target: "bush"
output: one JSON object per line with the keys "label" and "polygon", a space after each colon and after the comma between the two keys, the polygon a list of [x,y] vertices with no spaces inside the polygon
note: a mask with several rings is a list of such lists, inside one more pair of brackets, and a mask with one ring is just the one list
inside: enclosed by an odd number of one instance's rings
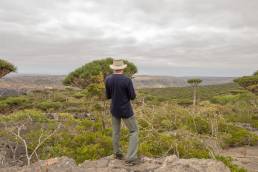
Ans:
{"label": "bush", "polygon": [[223,162],[226,166],[230,168],[231,172],[247,172],[247,170],[236,165],[232,163],[233,159],[231,157],[217,156],[216,155],[216,159]]}
{"label": "bush", "polygon": [[85,97],[85,94],[81,93],[82,92],[78,92],[73,95],[74,97],[79,99]]}
{"label": "bush", "polygon": [[94,122],[90,121],[82,120],[84,121],[70,119],[65,126],[65,129],[58,133],[56,137],[48,147],[48,157],[67,156],[73,158],[77,163],[81,163],[86,160],[94,160],[112,154],[112,140],[111,135],[107,135],[107,133],[101,131],[101,126],[97,121],[95,125]]}
{"label": "bush", "polygon": [[198,117],[188,118],[188,122],[187,125],[190,130],[194,132],[197,132],[199,134],[211,134],[211,131],[210,126],[208,122],[208,120],[203,117],[197,116]]}
{"label": "bush", "polygon": [[22,96],[18,97],[7,97],[6,99],[0,100],[0,113],[9,112],[13,110],[14,109],[18,109],[26,107],[30,101],[29,98]]}
{"label": "bush", "polygon": [[220,124],[219,129],[220,132],[223,132],[227,134],[223,136],[223,140],[226,147],[228,146],[233,147],[247,145],[252,145],[250,146],[257,145],[258,143],[258,136],[243,128],[238,127],[233,125],[224,124]]}
{"label": "bush", "polygon": [[239,100],[240,96],[239,98],[239,95],[224,95],[220,96],[214,96],[211,100],[212,103],[224,105],[228,103],[233,102],[233,103]]}
{"label": "bush", "polygon": [[51,111],[58,110],[62,107],[62,103],[58,102],[54,102],[45,100],[46,101],[43,101],[37,104],[36,107],[40,109],[40,110],[47,111]]}
{"label": "bush", "polygon": [[[41,151],[38,150],[44,145],[45,141],[51,138],[59,128],[57,122],[53,120],[48,119],[42,112],[35,110],[25,110],[21,111],[18,111],[9,115],[0,117],[0,127],[1,135],[5,137],[10,143],[16,143],[25,147],[28,154],[27,159],[27,163],[29,166],[31,162],[31,158],[35,156],[35,150],[37,154]],[[24,155],[18,155],[21,156],[16,159],[24,158]]]}
{"label": "bush", "polygon": [[193,103],[193,101],[188,99],[183,99],[178,101],[178,105],[185,106],[183,107],[191,106]]}
{"label": "bush", "polygon": [[203,158],[208,159],[206,158],[211,158],[209,152],[209,151],[203,143],[198,138],[186,136],[181,136],[180,141],[179,139],[177,146],[178,144],[178,149],[179,157],[182,158],[198,158],[202,159]]}
{"label": "bush", "polygon": [[176,140],[175,137],[163,134],[161,134],[155,133],[147,139],[142,140],[141,145],[140,143],[139,150],[140,154],[151,157],[158,157],[164,155],[162,156],[169,154],[174,154],[175,152],[175,144]]}
{"label": "bush", "polygon": [[243,93],[247,93],[247,91],[242,89],[237,89],[235,90],[231,90],[230,93],[234,95],[243,94]]}

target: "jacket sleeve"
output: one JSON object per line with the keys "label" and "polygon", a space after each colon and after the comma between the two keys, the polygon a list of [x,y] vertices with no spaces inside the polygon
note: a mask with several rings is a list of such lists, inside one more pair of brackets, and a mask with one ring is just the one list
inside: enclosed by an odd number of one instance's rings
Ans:
{"label": "jacket sleeve", "polygon": [[107,81],[107,77],[105,80],[105,87],[106,97],[107,99],[111,99],[111,91]]}
{"label": "jacket sleeve", "polygon": [[136,95],[132,80],[130,78],[128,88],[128,93],[130,100],[134,100],[136,97]]}

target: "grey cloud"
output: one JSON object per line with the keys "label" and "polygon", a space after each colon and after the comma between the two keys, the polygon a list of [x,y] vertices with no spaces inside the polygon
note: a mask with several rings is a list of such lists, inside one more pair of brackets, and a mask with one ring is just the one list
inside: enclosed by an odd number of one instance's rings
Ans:
{"label": "grey cloud", "polygon": [[234,75],[247,74],[257,69],[258,59],[258,25],[256,21],[258,1],[252,0],[248,1],[240,0],[195,0],[161,0],[157,1],[151,0],[123,0],[119,1],[111,0],[85,0],[18,0],[0,0],[0,56],[15,63],[18,67],[20,72],[39,73],[67,73],[77,67],[91,60],[108,56],[128,58],[138,65],[140,73],[155,74],[161,74],[182,75],[188,74],[197,75],[224,75]]}

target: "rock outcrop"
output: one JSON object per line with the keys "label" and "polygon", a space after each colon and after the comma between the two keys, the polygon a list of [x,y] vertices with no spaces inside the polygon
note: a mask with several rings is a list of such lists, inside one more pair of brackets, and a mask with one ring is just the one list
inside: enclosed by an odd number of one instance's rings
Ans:
{"label": "rock outcrop", "polygon": [[222,162],[213,160],[197,159],[180,159],[175,156],[170,156],[156,159],[144,157],[143,159],[143,163],[133,166],[127,166],[123,161],[114,159],[110,156],[94,161],[86,161],[79,165],[76,165],[75,161],[69,158],[65,157],[55,158],[47,160],[37,162],[33,164],[29,167],[12,167],[8,168],[0,169],[1,172],[17,172],[15,171],[24,172],[171,172],[169,171],[178,172],[230,172],[229,168],[225,166]]}

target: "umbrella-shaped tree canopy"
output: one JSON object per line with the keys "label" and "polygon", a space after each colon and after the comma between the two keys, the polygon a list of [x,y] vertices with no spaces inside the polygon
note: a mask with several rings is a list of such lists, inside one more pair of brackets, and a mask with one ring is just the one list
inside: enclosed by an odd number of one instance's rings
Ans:
{"label": "umbrella-shaped tree canopy", "polygon": [[187,81],[189,84],[193,85],[197,85],[201,83],[203,81],[200,79],[191,79]]}
{"label": "umbrella-shaped tree canopy", "polygon": [[252,92],[257,95],[258,93],[258,71],[257,71],[251,76],[244,76],[236,79],[233,81],[239,84],[239,85],[248,90]]}
{"label": "umbrella-shaped tree canopy", "polygon": [[[68,75],[64,80],[64,85],[73,86],[78,87],[83,89],[87,87],[92,84],[96,83],[103,82],[103,79],[108,75],[112,73],[112,71],[109,66],[113,62],[112,58],[107,58],[105,59],[97,60],[87,63],[81,67],[80,67],[69,74]],[[128,61],[124,60],[124,63],[128,65],[124,72],[128,77],[130,77],[137,72],[137,70],[136,66],[132,63]]]}
{"label": "umbrella-shaped tree canopy", "polygon": [[190,79],[186,81],[191,85],[192,85],[193,89],[193,106],[195,106],[197,101],[197,89],[198,85],[202,82],[202,80],[197,78],[193,78],[195,79]]}
{"label": "umbrella-shaped tree canopy", "polygon": [[15,72],[16,71],[16,67],[12,64],[4,60],[0,59],[0,78],[4,77],[6,75],[11,72]]}

